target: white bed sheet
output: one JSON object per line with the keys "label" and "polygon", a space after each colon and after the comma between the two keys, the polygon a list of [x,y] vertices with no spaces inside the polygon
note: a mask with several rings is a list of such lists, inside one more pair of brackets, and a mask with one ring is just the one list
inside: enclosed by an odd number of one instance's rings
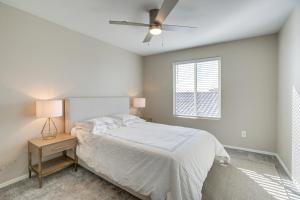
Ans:
{"label": "white bed sheet", "polygon": [[107,133],[97,135],[86,132],[79,129],[73,128],[72,134],[77,136],[79,141],[77,152],[79,158],[95,171],[104,174],[121,185],[129,188],[145,196],[150,196],[152,200],[189,200],[200,200],[202,187],[205,179],[211,167],[216,156],[229,160],[229,156],[223,147],[214,136],[205,131],[195,129],[145,122],[131,124],[129,127],[123,127],[108,131]]}

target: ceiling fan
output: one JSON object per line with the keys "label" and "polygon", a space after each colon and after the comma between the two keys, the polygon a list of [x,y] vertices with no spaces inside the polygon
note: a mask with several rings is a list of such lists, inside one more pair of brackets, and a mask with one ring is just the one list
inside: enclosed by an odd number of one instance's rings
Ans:
{"label": "ceiling fan", "polygon": [[179,0],[164,0],[164,1],[161,8],[159,9],[151,9],[149,12],[149,19],[150,17],[149,24],[147,24],[134,22],[122,21],[114,21],[110,20],[109,22],[110,24],[121,25],[136,26],[143,27],[147,27],[149,30],[143,42],[144,43],[150,42],[150,41],[154,35],[158,35],[162,33],[162,30],[167,31],[175,31],[188,30],[198,28],[198,27],[174,25],[163,24],[163,23],[167,17],[174,8],[176,4],[177,4]]}

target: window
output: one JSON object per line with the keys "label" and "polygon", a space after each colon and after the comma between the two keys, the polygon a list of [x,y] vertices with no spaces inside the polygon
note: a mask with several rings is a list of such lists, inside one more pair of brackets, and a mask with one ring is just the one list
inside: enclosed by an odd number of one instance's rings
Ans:
{"label": "window", "polygon": [[195,60],[183,62],[178,62],[173,64],[173,72],[174,76],[173,80],[174,84],[173,105],[173,113],[177,116],[188,117],[211,118],[221,118],[221,84],[220,86],[221,58],[210,58],[206,59]]}

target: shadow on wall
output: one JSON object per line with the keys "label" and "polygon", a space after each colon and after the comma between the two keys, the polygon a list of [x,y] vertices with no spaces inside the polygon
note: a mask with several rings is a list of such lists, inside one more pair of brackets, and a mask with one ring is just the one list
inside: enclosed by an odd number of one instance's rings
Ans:
{"label": "shadow on wall", "polygon": [[[300,180],[300,94],[297,90],[295,86],[293,86],[292,93],[292,113],[292,140],[292,168],[291,170],[293,178],[299,183]],[[299,189],[299,184],[297,185]]]}

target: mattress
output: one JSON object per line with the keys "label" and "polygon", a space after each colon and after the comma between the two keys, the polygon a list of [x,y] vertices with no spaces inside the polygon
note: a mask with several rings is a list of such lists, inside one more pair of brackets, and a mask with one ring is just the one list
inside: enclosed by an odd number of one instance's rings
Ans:
{"label": "mattress", "polygon": [[117,128],[100,134],[93,134],[77,128],[72,128],[72,134],[77,136],[78,140],[77,155],[88,167],[97,173],[102,174],[122,186],[130,189],[144,196],[148,196],[153,200],[200,200],[202,187],[208,173],[215,159],[219,158],[228,162],[230,158],[224,148],[216,138],[208,132],[196,129],[146,122],[133,123],[129,126]]}

